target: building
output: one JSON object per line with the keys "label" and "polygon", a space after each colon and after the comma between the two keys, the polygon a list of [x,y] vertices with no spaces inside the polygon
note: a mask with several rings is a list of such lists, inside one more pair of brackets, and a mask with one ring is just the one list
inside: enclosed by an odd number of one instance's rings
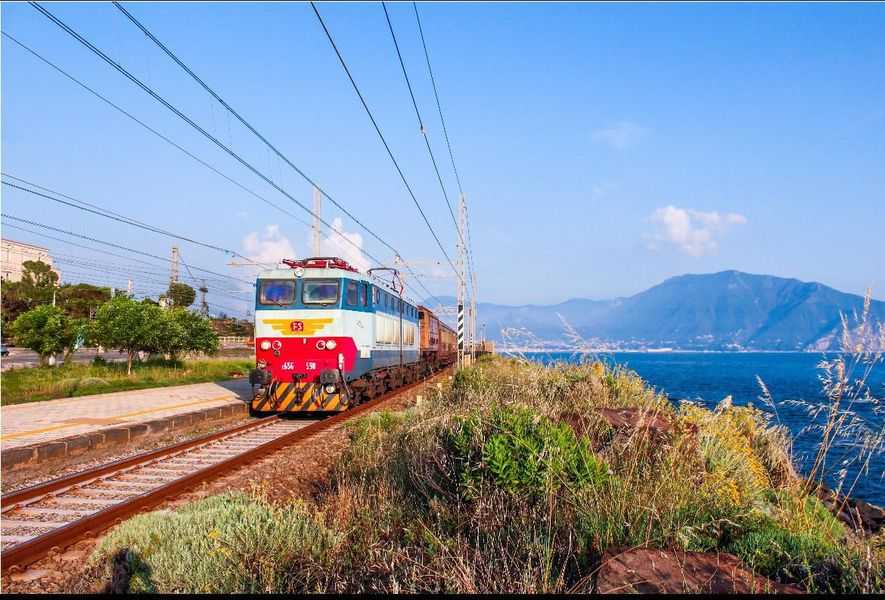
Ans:
{"label": "building", "polygon": [[[0,242],[0,266],[2,266],[2,279],[11,282],[17,282],[21,280],[23,269],[23,263],[27,261],[39,261],[52,266],[52,258],[46,248],[2,238]],[[53,267],[54,272],[61,278],[61,273]]]}

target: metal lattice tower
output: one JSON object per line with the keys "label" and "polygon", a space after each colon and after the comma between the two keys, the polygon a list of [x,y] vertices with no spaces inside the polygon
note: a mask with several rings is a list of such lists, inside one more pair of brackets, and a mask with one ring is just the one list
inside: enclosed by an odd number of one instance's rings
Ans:
{"label": "metal lattice tower", "polygon": [[180,255],[178,246],[173,246],[171,250],[171,260],[170,281],[170,285],[179,282],[179,275]]}
{"label": "metal lattice tower", "polygon": [[200,312],[204,317],[208,317],[209,313],[209,308],[206,297],[208,290],[205,279],[201,280],[202,285],[199,289],[201,296]]}

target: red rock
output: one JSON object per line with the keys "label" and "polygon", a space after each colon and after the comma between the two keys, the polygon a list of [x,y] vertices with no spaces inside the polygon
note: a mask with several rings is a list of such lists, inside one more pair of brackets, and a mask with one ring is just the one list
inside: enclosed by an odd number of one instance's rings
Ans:
{"label": "red rock", "polygon": [[803,593],[795,586],[778,583],[748,571],[736,556],[723,553],[682,552],[670,550],[648,549],[632,549],[616,555],[607,552],[598,573],[596,586],[598,593]]}

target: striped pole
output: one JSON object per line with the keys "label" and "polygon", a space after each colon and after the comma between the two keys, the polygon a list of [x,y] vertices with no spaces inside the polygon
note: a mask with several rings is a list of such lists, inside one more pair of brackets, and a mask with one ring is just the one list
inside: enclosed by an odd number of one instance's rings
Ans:
{"label": "striped pole", "polygon": [[463,365],[464,357],[464,305],[459,303],[458,305],[457,324],[457,338],[458,358],[459,366]]}

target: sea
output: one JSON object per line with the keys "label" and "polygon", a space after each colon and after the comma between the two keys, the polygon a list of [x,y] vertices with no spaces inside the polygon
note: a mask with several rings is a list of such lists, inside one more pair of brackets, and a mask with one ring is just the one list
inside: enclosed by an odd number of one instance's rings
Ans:
{"label": "sea", "polygon": [[[822,360],[835,358],[835,354],[767,352],[739,353],[675,352],[623,352],[588,354],[561,352],[525,352],[518,355],[544,364],[567,363],[599,359],[609,364],[618,364],[635,372],[651,386],[664,393],[675,403],[685,400],[700,403],[712,409],[729,395],[736,406],[751,404],[767,412],[772,423],[785,425],[792,433],[794,461],[801,472],[808,472],[821,441],[821,432],[809,426],[821,423],[825,416],[811,417],[807,407],[827,402],[819,377],[824,373],[818,366]],[[885,507],[885,447],[864,460],[865,466],[858,458],[860,451],[856,436],[847,436],[838,441],[828,454],[826,483],[835,489],[842,480],[846,491],[854,484],[851,496]],[[875,403],[857,402],[851,407],[856,423],[875,434],[882,432],[885,415],[885,364],[880,360],[874,367],[867,381],[871,395],[882,402],[882,412]],[[774,402],[775,411],[760,399],[761,391],[757,376],[765,383]]]}

